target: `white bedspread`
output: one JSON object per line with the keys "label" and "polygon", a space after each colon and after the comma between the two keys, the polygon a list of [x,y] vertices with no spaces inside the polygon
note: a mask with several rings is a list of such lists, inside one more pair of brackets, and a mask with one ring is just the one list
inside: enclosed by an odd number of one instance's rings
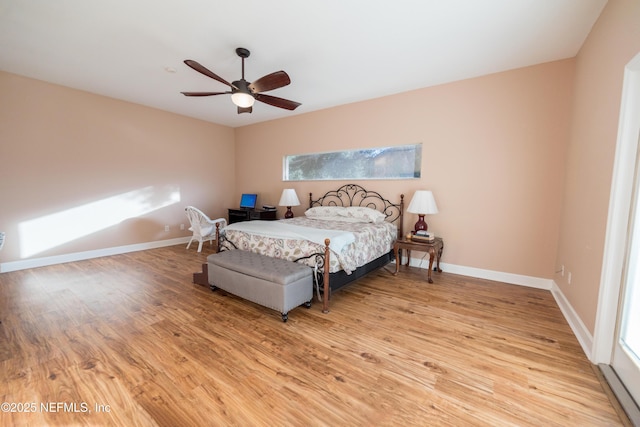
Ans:
{"label": "white bedspread", "polygon": [[338,254],[342,253],[343,249],[355,241],[355,234],[349,231],[320,229],[291,224],[286,221],[261,221],[248,221],[231,224],[224,229],[227,230],[234,230],[276,238],[287,239],[308,240],[317,244],[324,246],[326,237],[330,239],[330,248],[334,253]]}
{"label": "white bedspread", "polygon": [[397,227],[389,222],[377,223],[358,223],[302,217],[276,221],[255,221],[235,223],[224,228],[225,237],[235,248],[259,253],[267,256],[295,261],[305,257],[309,257],[304,263],[313,267],[316,260],[311,255],[325,252],[324,240],[329,237],[332,256],[330,258],[330,272],[344,271],[348,274],[360,267],[390,251],[397,236]]}

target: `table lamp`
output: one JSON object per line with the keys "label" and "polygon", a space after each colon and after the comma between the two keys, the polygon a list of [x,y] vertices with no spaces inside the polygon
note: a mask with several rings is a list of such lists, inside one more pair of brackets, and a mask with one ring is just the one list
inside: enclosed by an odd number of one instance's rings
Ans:
{"label": "table lamp", "polygon": [[294,216],[291,210],[291,206],[299,206],[300,204],[299,200],[296,193],[294,189],[284,189],[282,193],[281,198],[279,202],[279,206],[287,206],[287,211],[285,214],[285,218],[293,218]]}
{"label": "table lamp", "polygon": [[423,190],[419,190],[415,192],[407,210],[410,213],[418,214],[419,218],[414,227],[415,232],[422,230],[427,232],[428,226],[424,219],[425,214],[434,214],[439,212],[433,195],[431,191]]}

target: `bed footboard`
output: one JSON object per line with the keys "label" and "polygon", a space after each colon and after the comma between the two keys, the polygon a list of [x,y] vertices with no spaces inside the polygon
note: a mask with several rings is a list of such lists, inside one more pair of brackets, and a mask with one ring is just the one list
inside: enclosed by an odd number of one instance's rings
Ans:
{"label": "bed footboard", "polygon": [[330,243],[330,239],[325,239],[324,265],[323,286],[324,291],[323,300],[323,313],[329,313],[329,305],[330,283],[330,276],[329,271],[330,261],[330,252],[329,247]]}
{"label": "bed footboard", "polygon": [[[299,262],[312,259],[315,265],[314,270],[314,282],[316,286],[317,296],[319,301],[322,300],[323,306],[322,310],[324,314],[329,312],[330,280],[330,251],[329,247],[330,243],[330,239],[326,238],[324,242],[325,246],[323,253],[317,253],[295,259],[294,262]],[[320,298],[319,288],[322,284],[323,292],[323,296]],[[321,272],[317,271],[321,268]]]}

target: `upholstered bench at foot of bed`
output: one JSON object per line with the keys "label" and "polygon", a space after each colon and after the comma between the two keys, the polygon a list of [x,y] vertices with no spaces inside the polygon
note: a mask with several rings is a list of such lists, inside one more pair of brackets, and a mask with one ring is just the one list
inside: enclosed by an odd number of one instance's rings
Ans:
{"label": "upholstered bench at foot of bed", "polygon": [[282,320],[286,322],[290,310],[302,304],[310,307],[313,294],[312,268],[290,261],[269,257],[248,251],[238,250],[230,250],[209,255],[207,259],[208,269],[208,279],[212,290],[219,288],[240,297],[268,308],[278,310],[282,315]]}

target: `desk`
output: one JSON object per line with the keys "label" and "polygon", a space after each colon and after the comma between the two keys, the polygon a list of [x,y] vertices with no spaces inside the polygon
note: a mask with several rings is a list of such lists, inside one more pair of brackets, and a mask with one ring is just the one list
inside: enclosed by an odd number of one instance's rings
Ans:
{"label": "desk", "polygon": [[414,250],[428,253],[430,257],[429,261],[428,278],[428,283],[433,283],[432,276],[432,272],[434,259],[436,259],[436,271],[442,272],[439,265],[441,256],[443,251],[443,238],[435,237],[434,241],[429,243],[417,242],[409,240],[403,238],[396,241],[393,246],[395,257],[396,267],[394,275],[398,273],[401,262],[401,255],[400,251],[403,249],[407,250],[407,266],[409,265],[411,257],[411,250]]}
{"label": "desk", "polygon": [[229,225],[238,222],[256,220],[276,220],[276,210],[250,209],[234,209],[228,208]]}

